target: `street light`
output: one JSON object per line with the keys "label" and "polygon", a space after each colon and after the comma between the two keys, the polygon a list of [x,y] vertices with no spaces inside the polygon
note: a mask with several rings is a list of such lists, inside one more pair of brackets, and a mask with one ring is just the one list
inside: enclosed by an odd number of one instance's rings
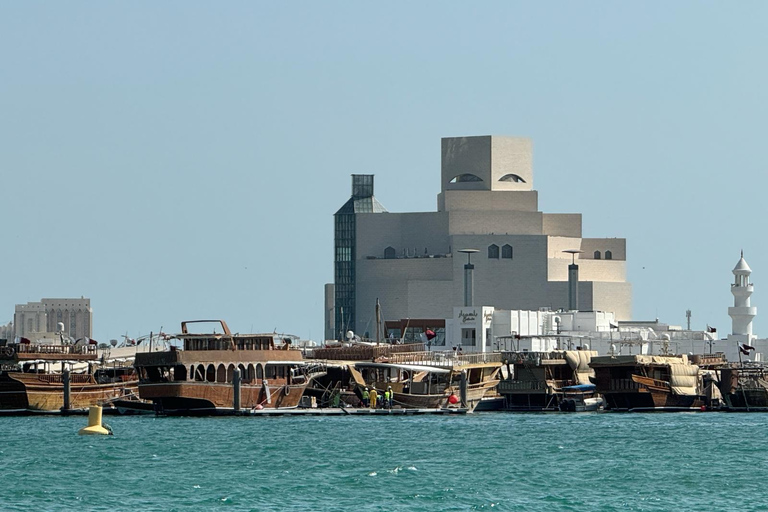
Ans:
{"label": "street light", "polygon": [[578,273],[579,267],[575,263],[575,255],[584,252],[580,250],[571,249],[562,251],[562,252],[572,254],[572,263],[568,267],[569,298],[569,310],[574,311],[579,311],[578,296],[578,285],[579,277]]}
{"label": "street light", "polygon": [[464,266],[464,306],[469,307],[473,306],[473,276],[472,274],[474,267],[471,263],[471,255],[480,251],[477,249],[462,249],[458,251],[467,254],[467,262]]}

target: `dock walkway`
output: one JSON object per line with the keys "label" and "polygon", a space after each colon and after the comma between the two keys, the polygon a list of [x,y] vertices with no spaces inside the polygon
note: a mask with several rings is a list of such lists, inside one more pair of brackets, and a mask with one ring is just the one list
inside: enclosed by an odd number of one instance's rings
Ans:
{"label": "dock walkway", "polygon": [[466,408],[436,409],[432,408],[420,409],[378,409],[356,408],[309,408],[305,409],[269,409],[253,410],[251,409],[240,411],[239,415],[248,416],[340,416],[345,415],[368,416],[403,416],[424,415],[467,414],[468,410]]}
{"label": "dock walkway", "polygon": [[[343,416],[348,415],[371,416],[402,416],[425,415],[443,415],[447,414],[456,415],[468,414],[468,410],[464,408],[438,409],[429,408],[421,409],[378,409],[356,408],[298,408],[294,409],[263,409],[259,410],[245,409],[236,412],[231,409],[219,409],[211,416]],[[56,410],[52,411],[35,411],[23,409],[0,411],[0,416],[49,416],[88,415],[88,409],[71,409],[67,411]],[[103,415],[123,415],[115,408],[103,408]],[[154,411],[136,411],[129,414],[137,414],[154,415]]]}

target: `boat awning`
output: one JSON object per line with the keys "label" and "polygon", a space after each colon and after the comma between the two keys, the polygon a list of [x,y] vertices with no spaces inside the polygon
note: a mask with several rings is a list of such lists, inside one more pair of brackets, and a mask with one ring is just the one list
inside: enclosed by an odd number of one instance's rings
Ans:
{"label": "boat awning", "polygon": [[597,387],[593,384],[577,384],[579,385],[566,386],[562,388],[563,391],[568,392],[572,391],[581,392],[594,391]]}
{"label": "boat awning", "polygon": [[451,370],[439,367],[435,367],[424,365],[397,364],[391,363],[379,363],[368,362],[364,363],[355,363],[355,369],[366,368],[393,368],[410,371],[418,372],[441,373],[450,373]]}

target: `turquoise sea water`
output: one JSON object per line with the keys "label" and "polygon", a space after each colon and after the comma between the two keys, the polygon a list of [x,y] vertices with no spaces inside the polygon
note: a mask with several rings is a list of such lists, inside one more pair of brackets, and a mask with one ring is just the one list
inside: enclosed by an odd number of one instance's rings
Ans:
{"label": "turquoise sea water", "polygon": [[768,494],[764,480],[768,466],[768,415],[708,413],[650,414],[525,414],[481,413],[468,416],[203,418],[106,417],[116,434],[109,437],[77,436],[77,431],[88,422],[86,417],[0,417],[0,509],[9,511],[48,510],[160,510],[177,511],[198,510],[395,511],[540,510],[545,511],[768,510]]}

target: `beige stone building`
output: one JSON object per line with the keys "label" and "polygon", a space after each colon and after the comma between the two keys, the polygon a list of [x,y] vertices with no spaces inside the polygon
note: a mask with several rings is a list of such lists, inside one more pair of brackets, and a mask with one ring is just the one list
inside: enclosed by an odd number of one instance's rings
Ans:
{"label": "beige stone building", "polygon": [[37,337],[41,334],[59,332],[58,323],[64,324],[64,332],[67,336],[77,339],[92,336],[93,314],[90,303],[90,299],[82,297],[78,299],[72,298],[44,298],[39,302],[32,302],[25,304],[16,305],[14,317],[15,337]]}
{"label": "beige stone building", "polygon": [[373,175],[353,175],[353,197],[335,214],[335,282],[332,290],[326,288],[326,338],[340,338],[347,330],[376,336],[375,303],[380,299],[383,321],[410,318],[453,318],[454,307],[464,305],[464,266],[468,260],[462,249],[478,249],[472,256],[474,289],[474,303],[508,310],[569,309],[568,268],[573,256],[578,267],[578,309],[584,311],[611,311],[619,321],[631,318],[631,286],[626,280],[626,240],[621,238],[582,238],[582,214],[542,213],[538,208],[538,193],[533,187],[532,144],[528,138],[489,136],[442,138],[441,192],[437,196],[437,212],[388,213],[373,195]]}
{"label": "beige stone building", "polygon": [[14,323],[10,322],[5,325],[0,325],[0,340],[13,340],[13,324]]}

